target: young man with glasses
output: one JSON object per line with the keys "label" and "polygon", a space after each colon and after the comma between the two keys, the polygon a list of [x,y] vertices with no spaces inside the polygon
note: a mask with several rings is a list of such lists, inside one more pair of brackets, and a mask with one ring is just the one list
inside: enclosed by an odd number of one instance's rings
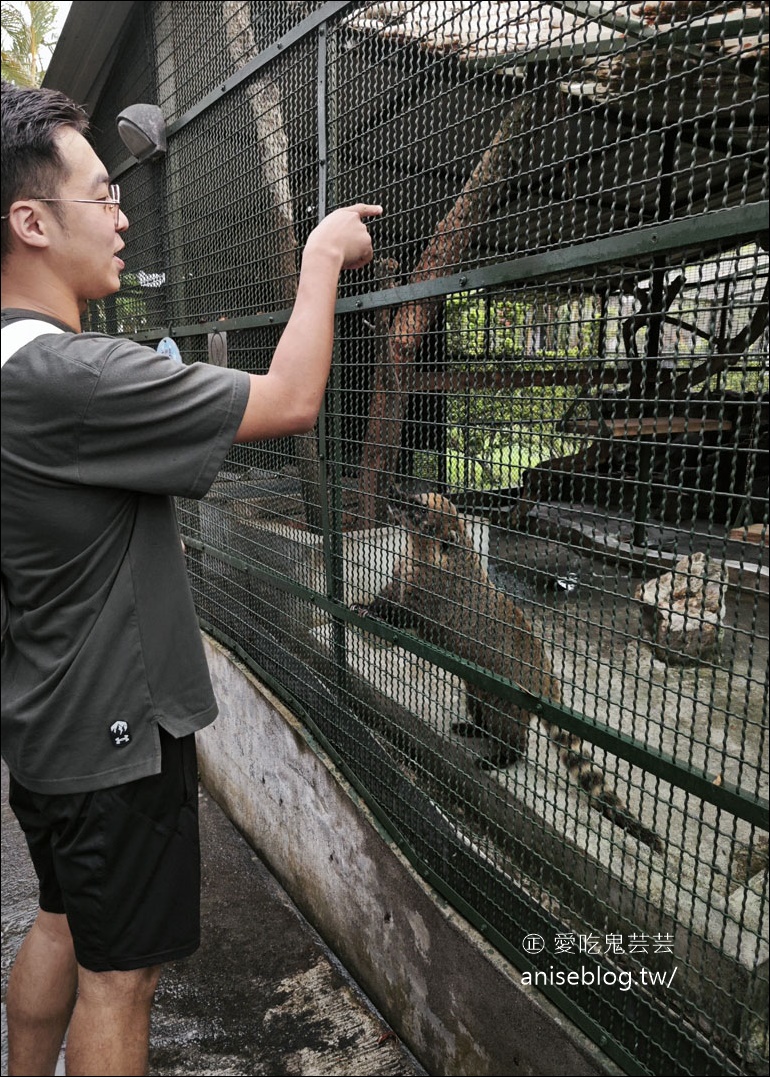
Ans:
{"label": "young man with glasses", "polygon": [[119,290],[128,220],[120,207],[120,194],[85,137],[88,121],[79,107],[55,91],[2,86],[2,438],[3,588],[9,622],[3,645],[3,754],[11,773],[11,802],[25,832],[40,884],[40,910],[11,972],[7,999],[10,1074],[52,1074],[67,1026],[67,1073],[136,1075],[146,1072],[151,1005],[162,964],[189,954],[198,946],[199,878],[194,734],[217,714],[180,547],[172,496],[203,497],[233,443],[305,432],[316,420],[330,366],[336,293],[340,270],[364,266],[373,256],[364,217],[380,214],[381,207],[361,204],[332,212],[312,233],[304,250],[296,303],[265,376],[200,364],[184,366],[126,339],[79,332],[85,305]]}

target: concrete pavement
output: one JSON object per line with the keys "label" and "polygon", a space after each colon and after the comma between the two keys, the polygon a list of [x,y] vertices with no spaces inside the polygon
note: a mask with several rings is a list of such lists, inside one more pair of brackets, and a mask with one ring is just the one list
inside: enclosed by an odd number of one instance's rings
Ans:
{"label": "concrete pavement", "polygon": [[[348,1075],[421,1075],[425,1072],[386,1024],[208,794],[201,790],[201,827],[203,862],[202,912],[203,940],[200,950],[189,960],[169,966],[159,988],[153,1019],[150,1062],[151,1075]],[[7,804],[7,769],[2,767],[2,999],[13,958],[36,912],[37,890],[22,834]],[[4,1008],[3,1004],[2,1075],[8,1074]]]}

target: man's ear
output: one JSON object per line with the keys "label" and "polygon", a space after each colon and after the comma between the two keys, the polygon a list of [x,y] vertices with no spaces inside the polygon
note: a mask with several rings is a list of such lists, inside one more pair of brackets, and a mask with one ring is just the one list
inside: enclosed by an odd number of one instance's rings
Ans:
{"label": "man's ear", "polygon": [[13,203],[9,210],[8,225],[13,240],[14,246],[42,248],[48,247],[50,242],[48,231],[49,219],[34,202],[21,200]]}

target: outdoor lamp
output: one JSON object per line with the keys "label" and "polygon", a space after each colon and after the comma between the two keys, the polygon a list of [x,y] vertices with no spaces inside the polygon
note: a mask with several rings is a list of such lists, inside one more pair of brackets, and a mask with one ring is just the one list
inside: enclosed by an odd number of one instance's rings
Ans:
{"label": "outdoor lamp", "polygon": [[159,107],[151,104],[138,103],[125,108],[117,117],[118,132],[124,144],[131,154],[140,162],[152,160],[164,155],[167,149],[165,120]]}

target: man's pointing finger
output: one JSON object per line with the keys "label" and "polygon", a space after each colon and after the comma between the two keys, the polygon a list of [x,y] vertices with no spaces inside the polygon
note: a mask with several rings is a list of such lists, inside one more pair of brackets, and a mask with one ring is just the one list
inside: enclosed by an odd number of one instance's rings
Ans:
{"label": "man's pointing finger", "polygon": [[373,204],[367,204],[359,203],[352,206],[351,208],[356,211],[361,218],[372,216],[380,216],[383,212],[383,208],[381,205]]}

